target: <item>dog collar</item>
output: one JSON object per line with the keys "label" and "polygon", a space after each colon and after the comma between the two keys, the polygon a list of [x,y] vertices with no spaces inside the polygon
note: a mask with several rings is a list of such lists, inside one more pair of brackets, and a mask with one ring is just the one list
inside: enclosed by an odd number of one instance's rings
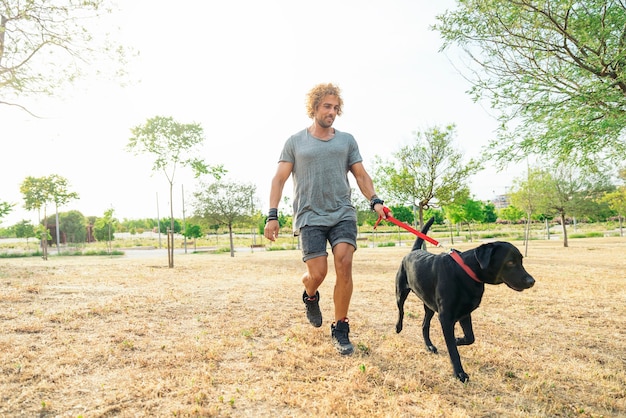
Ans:
{"label": "dog collar", "polygon": [[476,275],[471,269],[471,268],[466,265],[458,253],[458,252],[453,249],[451,249],[448,253],[461,268],[475,281],[479,283],[483,283]]}

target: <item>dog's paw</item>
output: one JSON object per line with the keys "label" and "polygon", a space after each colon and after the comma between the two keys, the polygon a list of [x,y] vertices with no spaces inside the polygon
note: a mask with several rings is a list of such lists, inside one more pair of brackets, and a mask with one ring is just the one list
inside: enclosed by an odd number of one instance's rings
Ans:
{"label": "dog's paw", "polygon": [[460,380],[462,383],[466,383],[469,379],[469,376],[463,371],[460,372],[456,374],[456,378]]}
{"label": "dog's paw", "polygon": [[466,345],[470,345],[474,343],[474,338],[469,338],[465,336],[462,338],[456,338],[456,344],[457,346]]}
{"label": "dog's paw", "polygon": [[427,345],[427,347],[428,351],[434,354],[437,354],[438,352],[437,348],[433,345]]}
{"label": "dog's paw", "polygon": [[401,332],[403,328],[402,324],[397,324],[395,328],[396,329],[396,333],[400,333]]}

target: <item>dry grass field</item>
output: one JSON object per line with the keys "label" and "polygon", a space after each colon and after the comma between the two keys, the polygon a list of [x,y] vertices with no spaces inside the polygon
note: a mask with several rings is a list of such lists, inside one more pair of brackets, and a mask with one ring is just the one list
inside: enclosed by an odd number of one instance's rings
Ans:
{"label": "dry grass field", "polygon": [[[532,241],[524,265],[538,282],[533,288],[518,294],[505,286],[487,286],[481,307],[472,315],[477,342],[460,348],[461,360],[471,380],[465,385],[454,378],[438,321],[434,319],[431,336],[440,354],[427,353],[421,338],[422,303],[412,294],[406,304],[405,329],[396,335],[395,272],[408,247],[359,248],[354,265],[355,288],[351,310],[351,338],[357,349],[352,357],[340,357],[330,343],[328,320],[318,329],[311,327],[305,319],[300,278],[304,268],[297,250],[226,254],[194,253],[176,256],[174,269],[167,268],[167,258],[99,257],[67,257],[0,259],[0,417],[186,417],[190,416],[251,417],[621,417],[626,414],[626,238],[588,238],[571,240],[569,249],[560,242]],[[332,317],[333,268],[320,290],[322,309],[326,320]],[[478,244],[463,244],[455,247],[462,250]]]}

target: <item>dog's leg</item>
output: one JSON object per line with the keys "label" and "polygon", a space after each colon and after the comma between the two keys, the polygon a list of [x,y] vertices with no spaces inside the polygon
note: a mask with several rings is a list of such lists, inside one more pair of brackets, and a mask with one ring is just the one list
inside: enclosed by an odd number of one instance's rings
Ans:
{"label": "dog's leg", "polygon": [[465,335],[461,338],[456,338],[456,346],[463,345],[470,345],[474,343],[475,339],[472,326],[471,315],[467,315],[459,320],[459,323]]}
{"label": "dog's leg", "polygon": [[402,331],[403,327],[404,308],[404,304],[410,292],[410,289],[397,289],[397,293],[396,295],[397,299],[398,313],[398,319],[396,325],[396,332],[399,333]]}
{"label": "dog's leg", "polygon": [[438,349],[432,344],[430,337],[430,328],[431,320],[434,315],[434,311],[428,307],[424,303],[424,307],[425,315],[422,324],[422,332],[424,341],[428,350],[429,351],[436,354]]}
{"label": "dog's leg", "polygon": [[400,333],[403,328],[404,308],[404,304],[408,296],[411,291],[408,285],[406,271],[402,263],[396,275],[396,298],[398,310],[398,319],[396,325],[396,333]]}
{"label": "dog's leg", "polygon": [[455,320],[444,313],[439,312],[439,318],[452,365],[455,377],[464,383],[470,378],[464,371],[462,367],[454,333]]}

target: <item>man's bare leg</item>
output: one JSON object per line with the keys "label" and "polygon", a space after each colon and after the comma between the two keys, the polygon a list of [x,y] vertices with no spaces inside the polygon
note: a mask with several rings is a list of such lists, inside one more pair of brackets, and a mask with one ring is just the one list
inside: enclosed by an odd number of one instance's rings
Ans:
{"label": "man's bare leg", "polygon": [[354,247],[350,244],[346,243],[338,243],[333,249],[336,277],[336,281],[334,289],[335,321],[342,320],[348,317],[348,312],[353,290],[352,267],[352,263],[354,251]]}

